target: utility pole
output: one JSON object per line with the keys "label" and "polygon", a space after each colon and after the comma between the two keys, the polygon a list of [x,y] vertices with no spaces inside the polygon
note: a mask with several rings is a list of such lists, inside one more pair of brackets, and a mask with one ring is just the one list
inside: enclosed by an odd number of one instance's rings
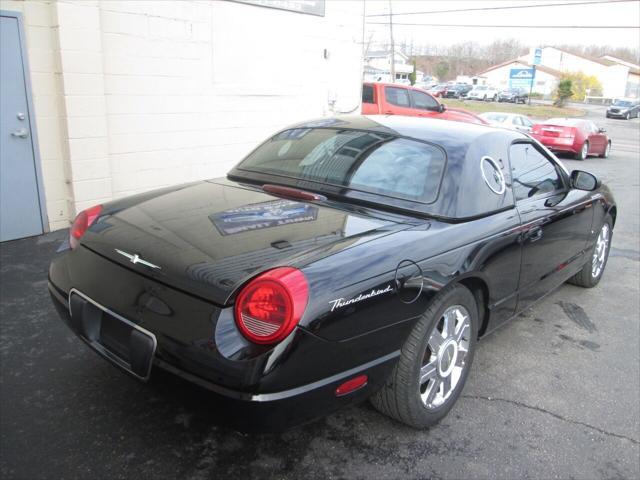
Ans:
{"label": "utility pole", "polygon": [[391,64],[390,68],[391,76],[391,83],[395,83],[396,76],[395,71],[395,47],[393,33],[393,21],[392,4],[392,0],[389,0],[389,26],[390,32],[391,54]]}

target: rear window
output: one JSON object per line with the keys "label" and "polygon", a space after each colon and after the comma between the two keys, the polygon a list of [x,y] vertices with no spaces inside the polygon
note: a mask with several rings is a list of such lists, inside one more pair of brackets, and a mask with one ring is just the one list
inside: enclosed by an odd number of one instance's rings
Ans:
{"label": "rear window", "polygon": [[431,203],[436,199],[445,163],[445,153],[436,146],[412,140],[374,132],[320,128],[289,129],[276,135],[256,149],[237,167],[241,170],[269,174],[334,186],[346,187],[355,190],[425,203]]}
{"label": "rear window", "polygon": [[362,102],[364,103],[373,104],[375,103],[374,94],[374,90],[372,85],[364,85],[363,87],[362,98]]}

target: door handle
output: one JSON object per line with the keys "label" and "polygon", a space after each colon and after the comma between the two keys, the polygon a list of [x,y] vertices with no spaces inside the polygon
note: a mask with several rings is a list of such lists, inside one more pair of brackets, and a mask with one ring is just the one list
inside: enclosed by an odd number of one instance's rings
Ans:
{"label": "door handle", "polygon": [[21,128],[11,133],[12,136],[20,138],[27,138],[29,134],[29,133],[25,128]]}
{"label": "door handle", "polygon": [[530,242],[534,242],[542,238],[543,234],[543,231],[541,227],[534,227],[528,231],[527,235]]}
{"label": "door handle", "polygon": [[392,115],[395,113],[391,111],[387,111],[383,113],[386,115]]}

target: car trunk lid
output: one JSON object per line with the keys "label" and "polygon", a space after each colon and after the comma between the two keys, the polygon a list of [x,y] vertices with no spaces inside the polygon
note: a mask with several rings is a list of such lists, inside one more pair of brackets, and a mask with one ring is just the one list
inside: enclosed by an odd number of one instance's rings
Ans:
{"label": "car trunk lid", "polygon": [[575,135],[575,127],[550,124],[538,124],[533,126],[532,133],[534,134],[543,136],[548,137],[565,138],[569,138]]}
{"label": "car trunk lid", "polygon": [[226,305],[237,287],[261,271],[280,265],[302,266],[313,259],[328,255],[403,227],[401,221],[341,209],[331,202],[308,202],[279,197],[252,187],[225,180],[201,182],[146,198],[142,201],[127,203],[115,202],[116,208],[106,205],[100,220],[89,229],[80,242],[83,246],[127,268],[220,305]]}

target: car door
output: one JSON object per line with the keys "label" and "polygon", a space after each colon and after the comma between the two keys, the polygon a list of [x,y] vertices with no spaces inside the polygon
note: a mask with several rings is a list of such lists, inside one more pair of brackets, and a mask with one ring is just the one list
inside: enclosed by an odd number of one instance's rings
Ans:
{"label": "car door", "polygon": [[531,142],[518,142],[510,147],[511,182],[521,223],[522,260],[520,277],[518,285],[518,311],[526,308],[542,296],[564,281],[582,265],[587,246],[593,218],[593,201],[588,192],[571,189],[567,172],[541,149]]}
{"label": "car door", "polygon": [[381,114],[393,114],[409,116],[417,116],[418,113],[415,109],[411,108],[411,102],[408,89],[407,88],[392,86],[384,86],[384,94],[385,98],[384,105]]}
{"label": "car door", "polygon": [[431,117],[439,115],[439,103],[430,95],[426,93],[410,90],[410,94],[412,102],[412,106],[416,111],[415,115],[423,117]]}

